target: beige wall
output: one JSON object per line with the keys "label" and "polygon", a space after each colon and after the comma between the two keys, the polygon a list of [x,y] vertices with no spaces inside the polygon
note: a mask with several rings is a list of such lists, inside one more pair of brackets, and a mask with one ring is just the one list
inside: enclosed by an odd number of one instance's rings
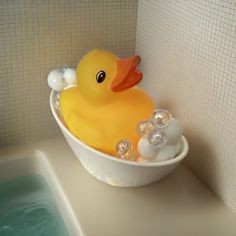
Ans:
{"label": "beige wall", "polygon": [[88,51],[94,48],[102,48],[114,51],[120,56],[127,56],[134,53],[136,25],[137,0],[126,1],[126,0],[109,1],[103,0],[94,1],[84,0],[26,0],[22,1],[16,0],[1,0],[0,3],[0,147],[17,144],[31,142],[57,135],[59,131],[55,122],[52,118],[48,105],[49,91],[46,81],[47,75],[50,70],[65,64],[75,67],[82,56]]}
{"label": "beige wall", "polygon": [[190,152],[186,164],[218,194],[235,213],[236,211],[236,86],[236,11],[236,4],[229,1],[206,1],[202,0],[194,1],[149,1],[139,0],[136,42],[136,52],[142,56],[142,69],[145,75],[142,86],[148,90],[155,100],[158,107],[162,107],[170,109],[174,115],[181,120],[184,127],[184,132],[190,142]]}

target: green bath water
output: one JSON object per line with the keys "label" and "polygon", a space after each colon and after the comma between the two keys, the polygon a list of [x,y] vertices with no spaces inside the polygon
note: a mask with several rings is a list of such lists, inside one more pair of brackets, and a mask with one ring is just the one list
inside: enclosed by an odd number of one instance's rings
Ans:
{"label": "green bath water", "polygon": [[0,236],[68,236],[69,234],[58,208],[54,197],[44,177],[37,175],[31,175],[29,176],[18,177],[12,180],[0,182]]}

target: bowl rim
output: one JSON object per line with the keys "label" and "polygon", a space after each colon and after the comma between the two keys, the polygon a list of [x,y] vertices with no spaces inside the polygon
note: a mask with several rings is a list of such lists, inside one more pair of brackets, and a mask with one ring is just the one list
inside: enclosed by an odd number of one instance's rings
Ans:
{"label": "bowl rim", "polygon": [[127,160],[120,159],[118,158],[102,152],[88,145],[80,140],[70,132],[67,128],[63,123],[59,117],[54,104],[53,99],[59,92],[51,90],[49,102],[50,102],[50,107],[53,115],[58,124],[63,131],[72,139],[77,143],[84,147],[85,148],[98,155],[107,159],[120,163],[136,166],[150,167],[165,166],[180,162],[183,158],[184,159],[188,152],[189,148],[189,146],[187,140],[183,134],[181,138],[182,148],[182,152],[178,154],[175,158],[166,161],[158,162],[138,162]]}

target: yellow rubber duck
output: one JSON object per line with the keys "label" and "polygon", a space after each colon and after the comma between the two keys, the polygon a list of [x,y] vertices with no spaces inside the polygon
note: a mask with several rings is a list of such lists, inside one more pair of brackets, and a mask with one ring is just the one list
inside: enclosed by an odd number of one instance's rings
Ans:
{"label": "yellow rubber duck", "polygon": [[143,74],[136,69],[141,60],[139,56],[135,56],[124,59],[120,59],[110,52],[104,50],[96,49],[85,55],[81,60],[76,70],[77,82],[77,87],[73,87],[63,91],[60,96],[60,110],[66,125],[71,132],[82,141],[101,151],[111,155],[115,155],[116,146],[119,141],[123,139],[129,139],[133,144],[135,148],[139,138],[136,130],[137,123],[142,120],[149,119],[154,109],[154,104],[148,95],[140,88],[134,86],[142,80]]}

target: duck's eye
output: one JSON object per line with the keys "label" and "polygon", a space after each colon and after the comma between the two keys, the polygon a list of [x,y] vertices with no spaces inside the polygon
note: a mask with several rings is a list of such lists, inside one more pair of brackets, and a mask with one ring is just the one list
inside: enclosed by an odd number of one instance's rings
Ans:
{"label": "duck's eye", "polygon": [[101,83],[105,80],[106,74],[104,71],[99,71],[96,76],[96,79],[98,83]]}

